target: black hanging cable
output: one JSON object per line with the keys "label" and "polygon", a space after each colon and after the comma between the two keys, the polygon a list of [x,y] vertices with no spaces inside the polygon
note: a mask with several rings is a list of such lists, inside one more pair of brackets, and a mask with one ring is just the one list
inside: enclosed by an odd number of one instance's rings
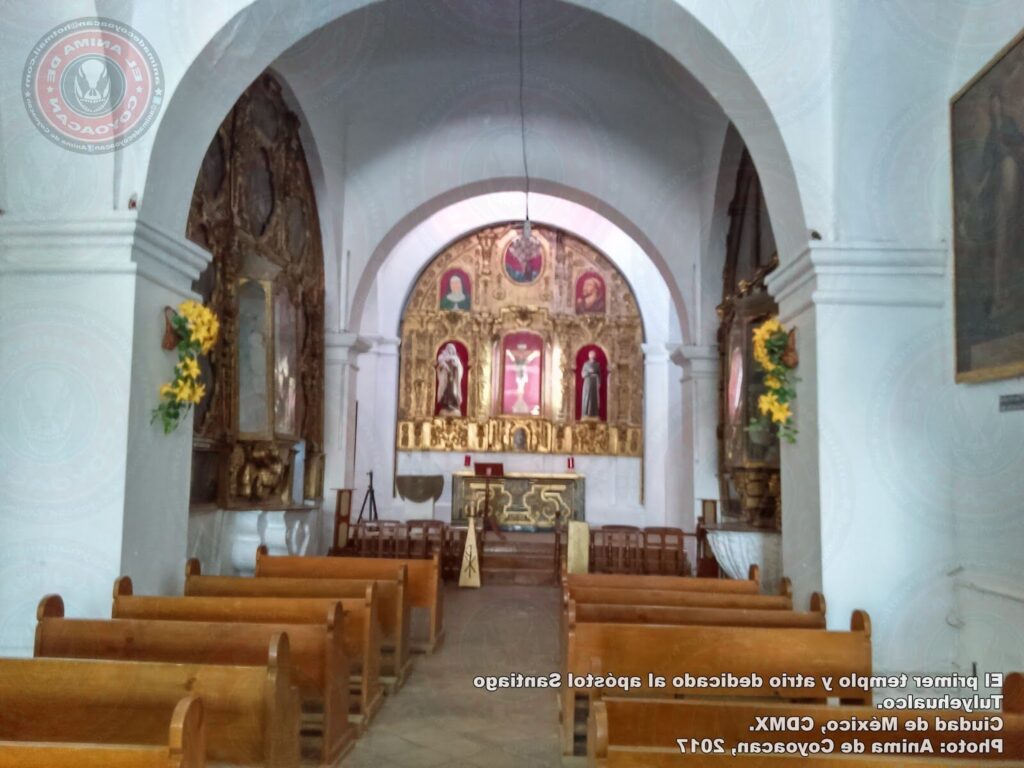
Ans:
{"label": "black hanging cable", "polygon": [[524,52],[524,20],[523,16],[524,0],[518,0],[518,43],[519,65],[519,104],[521,123],[521,143],[526,195],[525,201],[524,238],[528,240],[531,238],[531,229],[529,211],[530,178],[528,164],[526,142],[525,115],[525,75]]}

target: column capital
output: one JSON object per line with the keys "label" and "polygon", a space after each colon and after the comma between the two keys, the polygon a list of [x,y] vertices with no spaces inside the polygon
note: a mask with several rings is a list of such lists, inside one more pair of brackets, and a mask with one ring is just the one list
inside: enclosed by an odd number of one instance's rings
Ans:
{"label": "column capital", "polygon": [[0,274],[138,274],[163,287],[184,295],[192,296],[192,285],[210,261],[211,254],[186,238],[139,219],[136,211],[108,212],[91,218],[45,219],[10,213],[0,217]]}
{"label": "column capital", "polygon": [[704,346],[678,345],[671,355],[672,362],[679,366],[683,369],[682,381],[688,381],[692,379],[715,379],[719,374],[719,350],[717,345]]}
{"label": "column capital", "polygon": [[371,344],[370,352],[380,357],[397,356],[399,351],[400,341],[399,337],[375,336],[369,336],[365,339]]}
{"label": "column capital", "polygon": [[812,306],[848,305],[941,308],[948,299],[945,277],[950,247],[940,242],[915,244],[851,241],[813,241],[793,259],[782,265],[767,277],[767,287],[779,304],[781,319],[786,322]]}
{"label": "column capital", "polygon": [[339,333],[335,332],[325,333],[324,342],[326,360],[344,364],[355,365],[356,358],[361,354],[370,351],[371,345],[369,341],[355,333],[344,331]]}
{"label": "column capital", "polygon": [[668,362],[670,345],[662,342],[653,342],[651,343],[643,343],[641,346],[644,356],[645,365],[660,364]]}

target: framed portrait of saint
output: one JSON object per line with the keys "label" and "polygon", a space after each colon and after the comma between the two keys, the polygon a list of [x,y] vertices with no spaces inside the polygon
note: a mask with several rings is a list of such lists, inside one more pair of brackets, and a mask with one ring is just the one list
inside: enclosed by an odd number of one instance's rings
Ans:
{"label": "framed portrait of saint", "polygon": [[505,248],[503,259],[503,267],[506,275],[512,282],[522,285],[533,284],[539,277],[544,267],[544,252],[536,234],[535,234],[528,240],[520,235],[512,239]]}
{"label": "framed portrait of saint", "polygon": [[274,399],[275,433],[280,436],[298,438],[299,360],[298,313],[289,297],[287,290],[281,289],[274,292]]}
{"label": "framed portrait of saint", "polygon": [[1024,33],[1009,44],[951,99],[955,333],[956,363],[955,377],[958,382],[974,382],[1024,375]]}
{"label": "framed portrait of saint", "polygon": [[472,291],[470,278],[466,272],[459,268],[453,268],[448,270],[442,275],[439,286],[439,309],[447,310],[469,311],[472,306]]}
{"label": "framed portrait of saint", "polygon": [[239,282],[238,292],[237,387],[237,430],[240,437],[252,439],[271,439],[273,435],[273,391],[272,376],[273,366],[272,319],[273,315],[272,290],[269,282],[242,277]]}
{"label": "framed portrait of saint", "polygon": [[577,279],[575,289],[575,310],[577,315],[604,314],[606,310],[606,289],[604,280],[598,272],[586,271]]}

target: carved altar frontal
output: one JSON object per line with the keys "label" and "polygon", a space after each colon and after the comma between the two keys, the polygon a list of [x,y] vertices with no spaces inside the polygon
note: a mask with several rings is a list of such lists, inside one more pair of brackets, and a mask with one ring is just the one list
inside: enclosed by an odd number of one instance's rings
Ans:
{"label": "carved altar frontal", "polygon": [[468,472],[453,473],[452,484],[453,493],[452,523],[466,523],[470,509],[477,518],[483,515],[486,490],[489,486],[490,498],[489,511],[503,530],[520,531],[550,531],[560,521],[585,520],[585,478],[578,474],[508,473],[503,477],[487,479]]}

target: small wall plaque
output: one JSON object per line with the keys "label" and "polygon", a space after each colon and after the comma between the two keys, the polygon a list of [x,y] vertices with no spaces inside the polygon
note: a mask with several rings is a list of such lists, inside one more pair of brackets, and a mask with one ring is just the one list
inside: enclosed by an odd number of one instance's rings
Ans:
{"label": "small wall plaque", "polygon": [[1019,411],[1024,409],[1024,394],[1013,394],[1009,395],[1001,395],[999,401],[999,408],[1000,412]]}

